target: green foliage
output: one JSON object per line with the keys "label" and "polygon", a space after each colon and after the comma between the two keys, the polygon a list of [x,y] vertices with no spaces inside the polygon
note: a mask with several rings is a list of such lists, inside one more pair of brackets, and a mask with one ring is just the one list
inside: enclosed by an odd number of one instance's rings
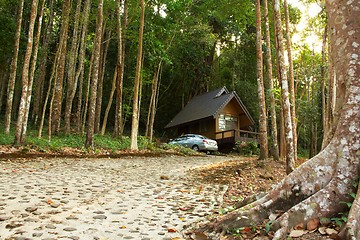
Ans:
{"label": "green foliage", "polygon": [[259,154],[260,150],[258,146],[258,143],[254,141],[250,142],[237,142],[235,143],[235,147],[233,148],[234,152],[238,153],[242,155],[248,156],[255,155]]}

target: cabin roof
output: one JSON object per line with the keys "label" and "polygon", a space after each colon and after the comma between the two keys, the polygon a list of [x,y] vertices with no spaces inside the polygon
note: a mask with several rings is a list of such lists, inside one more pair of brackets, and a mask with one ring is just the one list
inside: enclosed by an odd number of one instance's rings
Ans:
{"label": "cabin roof", "polygon": [[235,91],[229,92],[226,87],[222,87],[206,93],[194,97],[164,128],[169,128],[181,125],[198,120],[210,117],[214,117],[234,98],[241,108],[248,119],[250,120],[251,124],[254,124],[254,121],[246,108]]}

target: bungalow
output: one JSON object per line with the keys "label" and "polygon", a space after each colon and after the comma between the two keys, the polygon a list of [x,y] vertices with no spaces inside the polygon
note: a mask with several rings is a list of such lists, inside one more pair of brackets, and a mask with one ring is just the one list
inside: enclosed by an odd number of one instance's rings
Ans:
{"label": "bungalow", "polygon": [[203,135],[209,138],[214,139],[218,142],[219,146],[233,146],[238,141],[253,141],[257,139],[257,133],[250,131],[254,121],[246,108],[235,91],[229,92],[226,87],[223,87],[195,97],[164,127],[170,129],[175,129],[178,135],[189,133],[194,133]]}

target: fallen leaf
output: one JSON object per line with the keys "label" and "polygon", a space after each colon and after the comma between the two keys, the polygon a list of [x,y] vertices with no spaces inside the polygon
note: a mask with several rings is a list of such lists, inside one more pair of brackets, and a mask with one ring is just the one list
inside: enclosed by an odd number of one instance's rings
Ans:
{"label": "fallen leaf", "polygon": [[126,229],[127,227],[123,225],[124,226],[120,226],[120,229]]}
{"label": "fallen leaf", "polygon": [[292,230],[289,235],[289,237],[291,237],[295,238],[300,237],[307,233],[307,231],[303,230]]}
{"label": "fallen leaf", "polygon": [[325,232],[327,232],[325,233],[329,235],[333,234],[337,234],[339,232],[334,229],[330,228],[326,228]]}
{"label": "fallen leaf", "polygon": [[209,240],[209,239],[206,234],[205,234],[201,232],[193,232],[191,235],[191,239],[196,240]]}
{"label": "fallen leaf", "polygon": [[304,224],[302,223],[297,224],[294,228],[296,230],[303,230],[304,228]]}
{"label": "fallen leaf", "polygon": [[326,233],[326,227],[321,227],[317,230],[321,233],[319,234],[325,235]]}
{"label": "fallen leaf", "polygon": [[169,228],[168,231],[169,233],[173,233],[178,231],[177,230],[173,228]]}
{"label": "fallen leaf", "polygon": [[317,218],[313,219],[310,219],[307,223],[307,230],[312,231],[318,228],[320,224],[320,220]]}
{"label": "fallen leaf", "polygon": [[117,190],[117,192],[122,193],[126,192],[124,191],[126,190]]}
{"label": "fallen leaf", "polygon": [[49,205],[53,205],[55,203],[50,199],[48,199],[47,202]]}

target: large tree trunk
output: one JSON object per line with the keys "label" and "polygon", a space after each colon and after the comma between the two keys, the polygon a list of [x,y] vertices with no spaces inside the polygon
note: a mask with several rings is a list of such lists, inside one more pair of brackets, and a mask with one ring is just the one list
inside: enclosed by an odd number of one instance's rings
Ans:
{"label": "large tree trunk", "polygon": [[294,72],[293,67],[292,52],[291,47],[292,45],[290,33],[290,27],[289,12],[287,0],[284,0],[285,23],[286,29],[286,42],[288,58],[289,70],[289,84],[290,102],[291,118],[293,137],[294,160],[295,163],[297,159],[297,146],[296,117],[296,96],[294,84]]}
{"label": "large tree trunk", "polygon": [[280,8],[280,4],[279,0],[274,0],[274,13],[275,29],[275,33],[278,45],[276,50],[279,69],[279,79],[281,84],[282,92],[281,90],[282,96],[282,107],[284,115],[285,128],[286,144],[286,171],[288,174],[294,170],[295,160],[295,155],[293,141],[293,134],[291,116],[291,112],[289,96],[288,84],[287,75],[284,56],[284,46],[282,28],[281,15]]}
{"label": "large tree trunk", "polygon": [[270,111],[271,129],[271,138],[272,142],[271,147],[271,153],[273,157],[275,160],[279,160],[279,153],[278,138],[277,121],[275,103],[275,99],[273,91],[273,75],[272,73],[273,69],[272,64],[271,47],[270,34],[268,6],[268,0],[264,1],[265,20],[266,42],[266,55],[267,77],[267,94],[269,98]]}
{"label": "large tree trunk", "polygon": [[29,92],[30,92],[29,85],[29,78],[30,62],[32,53],[33,45],[33,37],[34,29],[37,13],[37,6],[38,2],[37,0],[33,0],[31,9],[29,26],[28,35],[28,41],[24,61],[22,75],[22,90],[19,108],[15,134],[15,144],[24,143],[25,139],[25,134],[23,131],[23,125],[25,121],[25,117],[27,112],[26,109],[26,104]]}
{"label": "large tree trunk", "polygon": [[64,122],[65,134],[70,134],[71,128],[71,116],[73,101],[77,88],[76,70],[78,54],[78,50],[79,42],[78,44],[79,28],[80,12],[81,8],[82,0],[78,0],[75,13],[74,20],[73,32],[72,36],[72,40],[69,53],[67,73],[67,89],[65,106],[64,117]]}
{"label": "large tree trunk", "polygon": [[95,113],[96,105],[97,91],[97,87],[99,76],[100,60],[101,42],[102,36],[103,14],[103,0],[99,0],[98,11],[96,27],[96,32],[94,42],[94,57],[92,77],[90,96],[89,109],[88,121],[86,138],[85,147],[88,148],[93,148],[94,144],[94,135]]}
{"label": "large tree trunk", "polygon": [[327,33],[328,26],[326,25],[324,29],[322,45],[322,56],[321,75],[321,81],[322,105],[322,109],[323,137],[322,147],[320,148],[322,149],[329,143],[323,140],[326,140],[325,135],[326,133],[328,128],[327,123],[328,125],[327,116],[327,100],[325,90],[326,92],[326,83],[327,83],[325,66],[326,64],[326,58],[327,54],[326,53]]}
{"label": "large tree trunk", "polygon": [[[199,230],[209,235],[208,239],[219,239],[219,233],[229,229],[263,223],[272,213],[279,214],[272,224],[272,228],[276,231],[273,239],[285,239],[290,229],[299,224],[323,218],[330,218],[336,216],[339,212],[346,211],[346,205],[340,202],[349,202],[353,200],[350,194],[355,193],[354,183],[359,183],[360,167],[360,159],[359,155],[360,145],[360,123],[359,119],[360,113],[360,73],[359,62],[360,50],[358,40],[360,36],[360,30],[357,25],[360,20],[360,1],[349,3],[344,2],[326,1],[329,22],[331,51],[332,58],[337,60],[334,64],[335,73],[340,81],[337,88],[338,98],[337,106],[341,109],[334,136],[328,145],[317,155],[303,164],[274,187],[268,194],[252,203],[197,228]],[[341,233],[342,237],[353,240],[360,239],[360,188],[358,188],[357,194],[350,210],[347,223]]]}
{"label": "large tree trunk", "polygon": [[16,76],[17,64],[19,48],[21,29],[22,18],[23,10],[24,0],[20,0],[19,3],[18,11],[17,16],[17,29],[15,35],[14,53],[13,56],[10,69],[10,73],[7,91],[7,101],[5,117],[5,133],[8,134],[10,133],[11,119],[13,103],[14,92]]}
{"label": "large tree trunk", "polygon": [[267,124],[267,118],[266,113],[265,98],[263,78],[263,65],[262,44],[261,21],[261,11],[260,0],[256,0],[256,38],[257,66],[257,78],[258,92],[259,114],[259,125],[260,133],[259,138],[260,150],[260,154],[259,159],[266,159],[268,156],[268,147]]}
{"label": "large tree trunk", "polygon": [[140,93],[141,79],[142,57],[142,51],[143,43],[142,45],[143,37],[144,24],[145,12],[145,4],[144,0],[141,0],[141,15],[140,20],[139,39],[138,54],[137,59],[136,72],[134,85],[133,106],[132,123],[131,134],[131,138],[130,149],[133,150],[138,150],[138,146],[137,139],[138,135],[139,119],[140,110],[139,103],[140,96],[139,91]]}

